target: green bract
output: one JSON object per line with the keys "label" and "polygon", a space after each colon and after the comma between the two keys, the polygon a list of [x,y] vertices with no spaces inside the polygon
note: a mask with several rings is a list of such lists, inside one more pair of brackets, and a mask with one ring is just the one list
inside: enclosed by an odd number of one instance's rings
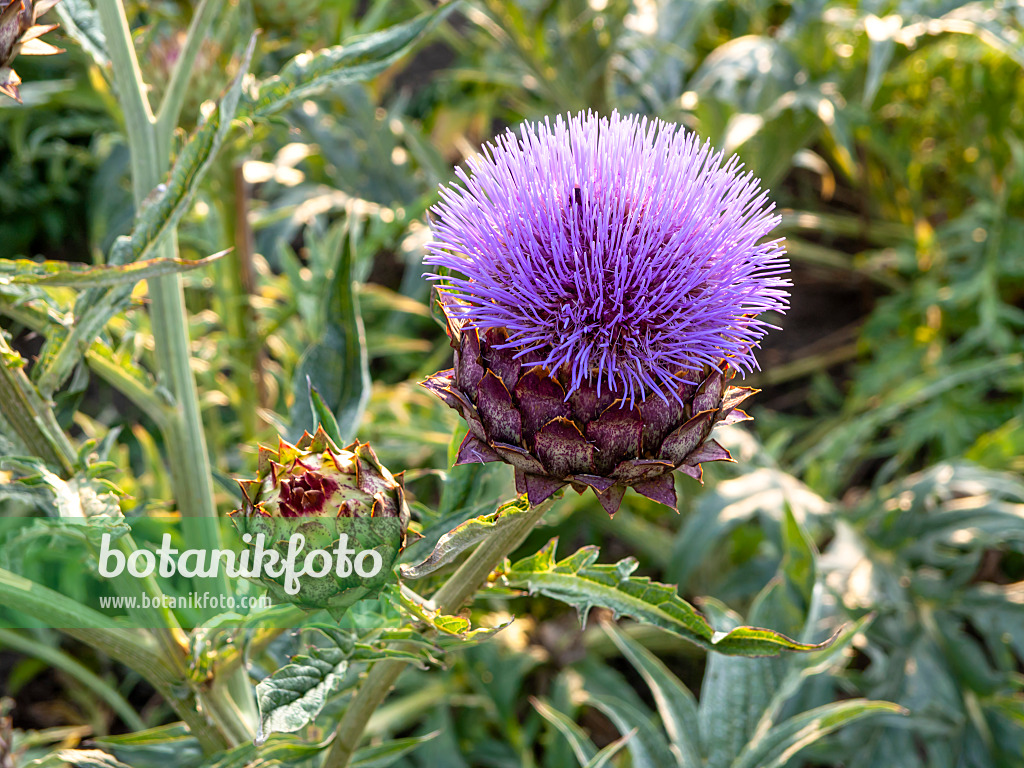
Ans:
{"label": "green bract", "polygon": [[[326,609],[336,617],[357,600],[376,594],[391,577],[391,568],[404,545],[409,516],[401,476],[395,477],[379,461],[369,445],[355,442],[343,450],[336,447],[321,428],[312,436],[306,432],[295,446],[281,440],[277,451],[260,446],[258,479],[240,482],[246,500],[242,508],[231,513],[232,520],[249,549],[253,580],[267,587],[274,600],[292,603],[308,610]],[[291,553],[296,573],[311,556],[312,571],[327,571],[323,575],[276,573],[276,568],[255,569],[263,551],[274,550],[285,560]],[[371,577],[365,573],[378,558],[374,555],[360,557],[361,552],[378,554],[380,565]],[[316,549],[332,555],[330,562],[323,555],[309,555]],[[338,564],[346,550],[349,565]]]}

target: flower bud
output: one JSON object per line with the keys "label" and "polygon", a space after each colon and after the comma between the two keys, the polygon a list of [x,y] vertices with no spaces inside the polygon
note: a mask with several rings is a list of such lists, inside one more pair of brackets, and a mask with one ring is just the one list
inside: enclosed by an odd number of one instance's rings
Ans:
{"label": "flower bud", "polygon": [[[391,568],[404,544],[409,517],[401,476],[394,477],[379,461],[369,445],[356,442],[342,450],[336,447],[321,428],[314,435],[304,434],[295,446],[281,440],[277,450],[260,447],[258,479],[240,482],[246,500],[242,508],[231,513],[233,523],[248,546],[254,569],[258,560],[267,561],[265,551],[274,550],[282,563],[291,562],[290,570],[264,566],[253,578],[268,588],[273,598],[311,610],[326,609],[336,616],[357,600],[377,593],[390,577]],[[367,576],[373,565],[379,562],[375,575]],[[310,554],[317,549],[331,557]]]}

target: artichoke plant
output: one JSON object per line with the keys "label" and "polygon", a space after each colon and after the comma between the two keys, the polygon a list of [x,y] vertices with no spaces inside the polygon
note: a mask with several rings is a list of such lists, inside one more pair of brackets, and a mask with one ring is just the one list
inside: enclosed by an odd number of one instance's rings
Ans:
{"label": "artichoke plant", "polygon": [[736,406],[754,390],[729,386],[730,378],[758,367],[753,351],[772,325],[757,316],[787,309],[788,264],[781,240],[765,239],[779,221],[756,179],[688,133],[666,123],[614,114],[608,119],[584,114],[524,126],[518,136],[510,131],[456,172],[461,182],[442,189],[427,264],[441,267],[440,300],[455,353],[455,367],[430,377],[424,384],[464,417],[470,428],[459,452],[459,462],[505,461],[515,468],[517,487],[535,505],[568,483],[580,493],[591,487],[610,515],[619,508],[626,487],[675,508],[674,469],[701,479],[701,463],[732,458],[710,435],[714,426],[748,418]]}
{"label": "artichoke plant", "polygon": [[292,535],[299,533],[306,545],[299,553],[300,559],[315,549],[333,552],[343,534],[354,553],[373,550],[379,553],[382,566],[377,576],[367,578],[351,567],[345,576],[332,566],[326,575],[299,575],[296,592],[289,592],[286,575],[269,573],[267,568],[252,578],[266,587],[273,598],[311,610],[325,609],[337,617],[355,601],[374,594],[388,581],[393,564],[404,545],[409,516],[401,475],[394,476],[378,460],[370,445],[357,442],[339,450],[321,428],[312,436],[307,433],[294,445],[281,440],[277,450],[260,447],[257,479],[240,482],[244,496],[243,507],[231,513],[232,521],[256,559],[260,543],[257,538],[261,533],[267,549],[274,548],[283,558],[288,552]]}
{"label": "artichoke plant", "polygon": [[42,35],[55,29],[57,25],[36,25],[38,18],[56,5],[59,0],[0,0],[0,93],[21,102],[18,86],[21,84],[21,79],[11,66],[17,55],[51,55],[64,51],[39,39]]}

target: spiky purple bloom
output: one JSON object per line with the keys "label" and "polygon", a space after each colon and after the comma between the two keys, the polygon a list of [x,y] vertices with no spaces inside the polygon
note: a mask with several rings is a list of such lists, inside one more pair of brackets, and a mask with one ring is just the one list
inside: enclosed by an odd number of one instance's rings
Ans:
{"label": "spiky purple bloom", "polygon": [[588,383],[613,394],[630,407],[652,395],[677,399],[681,382],[697,383],[706,366],[721,371],[723,363],[744,374],[758,367],[753,352],[772,325],[756,317],[766,311],[785,312],[788,264],[781,239],[765,239],[780,220],[752,173],[742,173],[737,158],[728,158],[677,125],[614,113],[608,118],[582,114],[522,126],[518,134],[509,131],[455,172],[461,182],[441,190],[441,202],[433,207],[435,240],[424,263],[449,269],[458,274],[438,279],[458,300],[446,300],[446,312],[480,330],[503,329],[509,338],[500,347],[514,351],[514,358],[567,374],[566,397]]}

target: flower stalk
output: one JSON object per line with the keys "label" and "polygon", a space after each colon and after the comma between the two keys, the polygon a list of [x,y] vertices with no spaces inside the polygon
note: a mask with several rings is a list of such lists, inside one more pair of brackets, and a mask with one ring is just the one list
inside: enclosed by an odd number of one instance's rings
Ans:
{"label": "flower stalk", "polygon": [[[454,613],[476,592],[495,568],[522,543],[554,502],[554,497],[531,508],[517,523],[497,532],[481,543],[456,571],[432,597],[433,607],[443,613]],[[331,746],[325,756],[322,768],[347,768],[371,716],[385,699],[407,664],[405,661],[388,659],[375,663],[348,706],[335,731]]]}

